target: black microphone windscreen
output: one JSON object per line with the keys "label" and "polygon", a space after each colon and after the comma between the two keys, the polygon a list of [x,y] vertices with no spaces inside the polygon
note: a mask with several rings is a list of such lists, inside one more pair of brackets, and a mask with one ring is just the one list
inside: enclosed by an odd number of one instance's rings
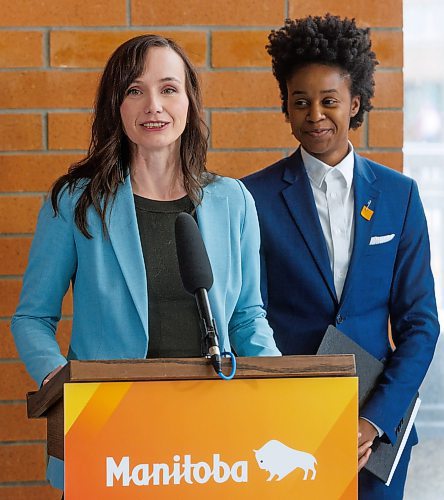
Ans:
{"label": "black microphone windscreen", "polygon": [[211,287],[213,283],[213,274],[207,252],[200,232],[196,222],[190,214],[186,213],[181,213],[176,217],[175,227],[176,249],[178,260],[180,273],[184,287],[189,293],[194,294],[198,289],[203,288],[208,291]]}

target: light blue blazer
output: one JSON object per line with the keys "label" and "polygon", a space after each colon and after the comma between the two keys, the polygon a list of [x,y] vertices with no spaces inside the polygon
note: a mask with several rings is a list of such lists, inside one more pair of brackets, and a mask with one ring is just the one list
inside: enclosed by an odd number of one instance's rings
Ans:
{"label": "light blue blazer", "polygon": [[[74,307],[71,342],[67,359],[130,359],[145,358],[148,350],[148,300],[146,274],[138,230],[131,183],[129,177],[119,187],[113,204],[107,215],[109,238],[104,237],[100,219],[94,209],[88,211],[89,231],[94,238],[87,240],[74,223],[74,208],[82,190],[78,189],[70,195],[66,189],[60,198],[60,214],[55,217],[50,202],[46,201],[40,212],[18,307],[11,326],[19,354],[30,374],[39,386],[48,373],[67,362],[54,337],[61,314],[62,301],[72,281]],[[198,224],[209,256],[214,276],[214,283],[209,293],[210,304],[219,331],[221,350],[234,350],[240,356],[280,355],[264,313],[260,291],[259,227],[253,198],[238,180],[218,177],[216,181],[204,188],[203,200],[197,209]],[[55,487],[63,488],[62,461],[51,461],[47,476]]]}

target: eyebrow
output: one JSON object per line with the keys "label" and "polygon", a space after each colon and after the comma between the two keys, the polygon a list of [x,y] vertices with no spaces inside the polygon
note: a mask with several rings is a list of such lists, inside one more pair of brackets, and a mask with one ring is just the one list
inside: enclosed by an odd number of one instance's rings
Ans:
{"label": "eyebrow", "polygon": [[[165,77],[159,80],[161,83],[165,82],[174,81],[178,83],[182,83],[180,79],[173,76],[167,76],[169,77]],[[143,83],[142,79],[136,78],[133,83]]]}
{"label": "eyebrow", "polygon": [[[336,89],[327,89],[321,91],[321,94],[334,93],[338,93],[338,90]],[[294,90],[291,95],[302,94],[306,94],[306,91],[298,90]]]}
{"label": "eyebrow", "polygon": [[160,80],[161,82],[170,81],[174,81],[180,83],[181,83],[181,80],[175,77],[171,76],[172,77],[167,77],[163,78]]}

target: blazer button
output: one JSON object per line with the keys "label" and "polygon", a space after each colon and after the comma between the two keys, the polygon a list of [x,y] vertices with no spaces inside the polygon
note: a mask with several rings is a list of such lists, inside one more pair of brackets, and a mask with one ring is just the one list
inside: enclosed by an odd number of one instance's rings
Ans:
{"label": "blazer button", "polygon": [[337,324],[341,324],[344,320],[344,319],[339,313],[336,317],[336,322]]}

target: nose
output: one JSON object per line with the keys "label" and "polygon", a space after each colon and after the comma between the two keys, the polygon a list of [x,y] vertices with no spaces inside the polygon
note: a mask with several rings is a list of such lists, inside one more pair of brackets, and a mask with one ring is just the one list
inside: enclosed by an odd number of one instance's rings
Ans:
{"label": "nose", "polygon": [[308,109],[307,111],[306,120],[312,122],[317,122],[325,118],[325,114],[324,113],[321,105],[317,103],[312,103]]}
{"label": "nose", "polygon": [[160,113],[164,110],[163,109],[160,97],[153,93],[149,93],[151,94],[146,94],[146,96],[144,108],[144,113],[147,114],[155,114]]}

